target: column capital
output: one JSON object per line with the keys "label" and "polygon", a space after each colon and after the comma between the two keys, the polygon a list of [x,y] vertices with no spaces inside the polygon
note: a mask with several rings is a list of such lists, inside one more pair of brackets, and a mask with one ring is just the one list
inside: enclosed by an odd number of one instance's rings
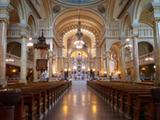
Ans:
{"label": "column capital", "polygon": [[137,28],[140,26],[135,26],[137,27],[133,27],[132,32],[132,37],[138,37],[139,33],[139,29]]}
{"label": "column capital", "polygon": [[154,15],[155,21],[160,21],[160,1],[153,1],[152,3],[154,10]]}
{"label": "column capital", "polygon": [[26,27],[22,25],[19,26],[21,26],[20,30],[20,34],[22,38],[28,38],[29,37],[29,33]]}
{"label": "column capital", "polygon": [[9,21],[9,11],[11,8],[10,4],[10,0],[0,0],[0,21],[4,21],[8,23]]}

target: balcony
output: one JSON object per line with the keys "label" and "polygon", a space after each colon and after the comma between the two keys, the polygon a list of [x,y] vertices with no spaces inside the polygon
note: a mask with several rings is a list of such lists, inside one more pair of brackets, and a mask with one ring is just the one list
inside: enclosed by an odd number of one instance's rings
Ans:
{"label": "balcony", "polygon": [[[145,65],[155,63],[154,58],[154,52],[153,52],[146,54],[139,57],[139,65]],[[128,61],[126,63],[126,67],[128,68],[133,67],[133,60]]]}
{"label": "balcony", "polygon": [[20,26],[16,25],[14,26],[10,26],[7,30],[7,38],[13,39],[17,39],[21,38],[21,35],[23,32],[29,36],[27,37],[32,36],[31,31],[29,27],[26,29],[24,31],[24,28],[22,32],[22,28]]}
{"label": "balcony", "polygon": [[[21,58],[17,56],[10,54],[7,53],[6,58],[6,64],[17,66],[20,66],[21,62]],[[29,68],[33,68],[33,63],[34,65],[33,61],[28,60],[27,63],[27,67]]]}
{"label": "balcony", "polygon": [[7,33],[7,37],[10,38],[20,38],[21,37],[20,33],[21,35],[21,32],[19,28],[15,29],[8,29]]}

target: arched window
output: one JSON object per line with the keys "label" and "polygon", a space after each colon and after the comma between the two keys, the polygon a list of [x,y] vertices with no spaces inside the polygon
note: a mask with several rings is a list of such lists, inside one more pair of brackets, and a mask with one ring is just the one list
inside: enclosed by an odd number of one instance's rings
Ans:
{"label": "arched window", "polygon": [[143,41],[144,42],[139,42],[138,45],[139,56],[141,56],[149,53],[153,51],[153,47],[150,43]]}
{"label": "arched window", "polygon": [[15,55],[19,57],[21,57],[21,44],[17,42],[11,42],[7,44],[7,53],[9,53]]}

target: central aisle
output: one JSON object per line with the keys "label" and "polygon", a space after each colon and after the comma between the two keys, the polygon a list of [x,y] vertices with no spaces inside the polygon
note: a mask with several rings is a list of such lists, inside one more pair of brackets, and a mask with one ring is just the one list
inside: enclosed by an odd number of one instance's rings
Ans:
{"label": "central aisle", "polygon": [[111,108],[102,100],[89,88],[87,87],[86,82],[87,81],[73,81],[71,90],[67,93],[65,95],[54,107],[50,112],[46,120],[124,120],[115,113],[113,113]]}

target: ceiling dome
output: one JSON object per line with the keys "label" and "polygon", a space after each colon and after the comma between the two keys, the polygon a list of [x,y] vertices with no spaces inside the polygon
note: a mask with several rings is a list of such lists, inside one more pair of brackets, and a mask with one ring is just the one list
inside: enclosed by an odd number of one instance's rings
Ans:
{"label": "ceiling dome", "polygon": [[101,1],[102,0],[55,0],[64,4],[71,5],[85,5],[94,4]]}

